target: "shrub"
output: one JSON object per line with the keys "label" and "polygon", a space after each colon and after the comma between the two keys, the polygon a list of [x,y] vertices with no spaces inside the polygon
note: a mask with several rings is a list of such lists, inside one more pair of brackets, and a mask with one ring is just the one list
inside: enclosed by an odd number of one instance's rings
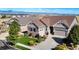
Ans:
{"label": "shrub", "polygon": [[67,44],[62,44],[60,45],[59,45],[55,48],[53,49],[58,50],[64,50],[68,49],[66,45]]}
{"label": "shrub", "polygon": [[39,40],[39,36],[40,37],[38,33],[37,35],[36,33],[35,38],[38,38]]}
{"label": "shrub", "polygon": [[69,34],[68,38],[72,40],[74,44],[79,44],[79,26],[77,25],[78,26],[74,26],[71,30]]}
{"label": "shrub", "polygon": [[28,43],[28,45],[32,46],[32,44],[33,46],[35,42],[32,40],[31,39]]}
{"label": "shrub", "polygon": [[23,32],[25,37],[26,36],[28,35],[28,31]]}
{"label": "shrub", "polygon": [[46,39],[46,36],[44,34],[43,38]]}
{"label": "shrub", "polygon": [[18,36],[16,35],[11,35],[7,37],[6,37],[8,42],[12,42],[13,44],[17,43],[15,42],[18,38]]}
{"label": "shrub", "polygon": [[42,42],[38,39],[35,41],[38,43]]}
{"label": "shrub", "polygon": [[32,33],[30,33],[29,36],[32,36]]}

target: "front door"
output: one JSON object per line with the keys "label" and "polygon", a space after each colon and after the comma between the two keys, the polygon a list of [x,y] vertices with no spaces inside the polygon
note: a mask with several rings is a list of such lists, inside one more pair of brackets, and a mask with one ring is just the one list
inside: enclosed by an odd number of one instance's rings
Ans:
{"label": "front door", "polygon": [[53,36],[54,35],[53,28],[53,26],[50,26],[50,32]]}

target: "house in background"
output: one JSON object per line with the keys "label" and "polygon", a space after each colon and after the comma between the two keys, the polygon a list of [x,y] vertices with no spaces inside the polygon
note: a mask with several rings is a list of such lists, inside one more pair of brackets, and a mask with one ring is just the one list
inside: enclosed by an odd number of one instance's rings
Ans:
{"label": "house in background", "polygon": [[41,36],[43,36],[47,34],[48,33],[55,37],[59,37],[63,38],[67,37],[67,36],[69,33],[72,27],[77,24],[77,21],[75,16],[51,16],[45,15],[47,16],[43,15],[45,16],[33,15],[15,15],[17,16],[13,17],[17,19],[19,24],[20,24],[21,27],[21,31],[19,32],[23,33],[27,33],[28,31],[29,35],[31,32],[34,36],[38,34]]}
{"label": "house in background", "polygon": [[7,22],[11,19],[8,14],[7,16],[2,18],[2,16],[3,16],[5,15],[0,15],[0,34],[5,33],[3,32],[7,32],[9,25],[8,27]]}

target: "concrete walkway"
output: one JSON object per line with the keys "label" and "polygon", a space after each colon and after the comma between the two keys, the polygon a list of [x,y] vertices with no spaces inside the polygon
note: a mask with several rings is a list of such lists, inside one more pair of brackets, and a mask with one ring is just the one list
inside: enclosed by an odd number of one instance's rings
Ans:
{"label": "concrete walkway", "polygon": [[58,45],[59,45],[56,41],[55,42],[53,38],[52,40],[52,35],[49,35],[46,40],[40,43],[33,47],[37,50],[51,50],[49,49],[54,48]]}

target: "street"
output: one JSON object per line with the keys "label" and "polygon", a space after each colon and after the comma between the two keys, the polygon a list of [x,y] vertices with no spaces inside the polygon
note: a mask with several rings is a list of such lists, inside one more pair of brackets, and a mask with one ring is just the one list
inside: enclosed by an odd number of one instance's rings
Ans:
{"label": "street", "polygon": [[7,44],[5,40],[0,40],[0,50],[16,50],[16,49]]}

